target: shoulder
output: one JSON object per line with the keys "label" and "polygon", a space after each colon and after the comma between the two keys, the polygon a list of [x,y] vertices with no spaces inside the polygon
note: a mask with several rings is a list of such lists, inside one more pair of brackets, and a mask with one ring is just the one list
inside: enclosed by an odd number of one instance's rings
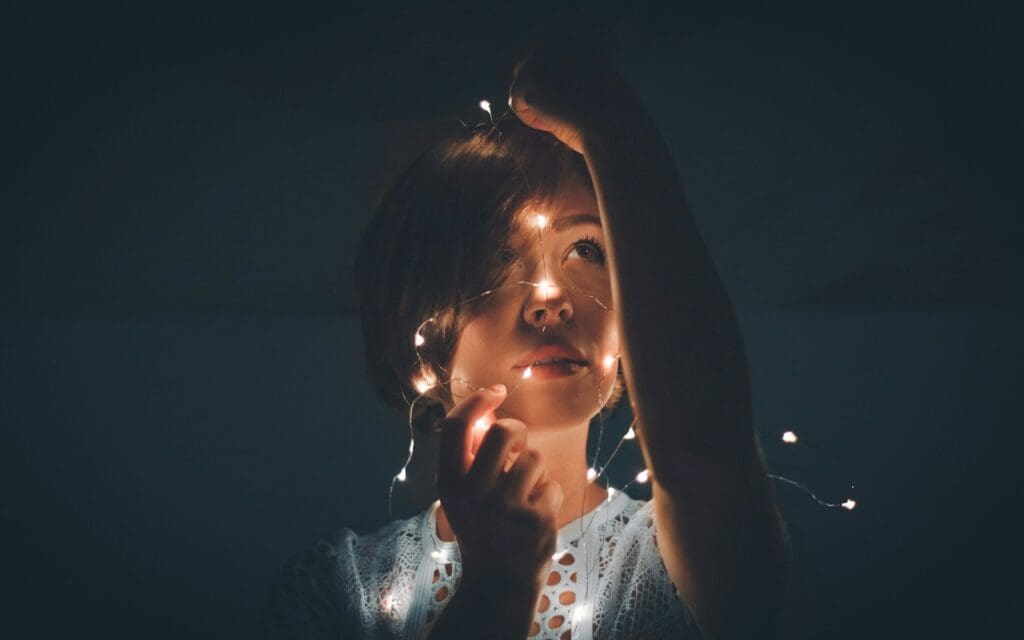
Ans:
{"label": "shoulder", "polygon": [[411,532],[416,530],[419,516],[410,519],[395,521],[367,534],[359,534],[348,528],[343,528],[319,540],[313,547],[293,554],[274,576],[264,614],[264,624],[268,638],[332,638],[359,635],[362,622],[367,616],[367,603],[375,599],[367,597],[390,574],[408,546]]}

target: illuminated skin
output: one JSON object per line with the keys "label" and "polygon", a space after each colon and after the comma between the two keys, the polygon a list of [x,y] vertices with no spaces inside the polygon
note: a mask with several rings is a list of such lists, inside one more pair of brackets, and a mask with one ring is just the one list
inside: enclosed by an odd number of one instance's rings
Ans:
{"label": "illuminated skin", "polygon": [[[659,554],[676,591],[686,601],[705,634],[720,638],[774,637],[782,600],[786,559],[781,522],[753,428],[749,374],[738,319],[688,205],[670,153],[655,124],[626,83],[603,58],[554,41],[539,47],[515,68],[509,104],[524,124],[551,134],[582,155],[587,164],[604,229],[617,337],[646,470],[640,475],[650,483]],[[463,637],[469,627],[480,637],[525,637],[529,628],[547,562],[555,551],[555,527],[580,512],[579,486],[587,487],[584,459],[586,404],[559,407],[551,396],[521,401],[522,418],[500,418],[502,403],[520,398],[502,390],[473,392],[451,410],[442,432],[437,489],[463,553],[463,583],[432,630],[431,639]],[[497,410],[497,418],[474,457],[472,424]],[[506,470],[506,453],[539,447],[560,459],[537,459],[524,453]],[[508,341],[517,336],[507,318],[495,317]],[[482,342],[459,365],[480,362]],[[549,479],[564,464],[571,467],[560,483]],[[559,415],[541,427],[544,410]],[[577,337],[595,340],[599,334],[577,333]],[[491,346],[505,356],[504,341]],[[566,380],[556,383],[574,389]]]}
{"label": "illuminated skin", "polygon": [[[564,498],[557,515],[557,528],[595,507],[608,495],[603,487],[587,480],[586,440],[590,421],[608,401],[616,382],[617,360],[607,358],[619,352],[619,334],[615,314],[593,298],[610,307],[611,293],[603,231],[600,225],[596,197],[590,188],[575,182],[567,185],[543,211],[544,227],[538,232],[533,214],[526,217],[534,223],[516,231],[501,257],[516,262],[505,283],[550,283],[546,289],[527,284],[503,286],[490,295],[482,313],[469,322],[460,335],[452,363],[452,391],[457,405],[473,392],[460,379],[476,387],[502,383],[511,391],[493,414],[497,420],[513,418],[525,425],[526,447],[540,454],[543,477],[560,485]],[[556,339],[568,343],[581,352],[589,365],[545,375],[539,366],[527,380],[514,366],[544,341]],[[438,515],[438,534],[447,541],[455,538],[442,502]],[[485,430],[475,428],[472,448],[475,452]],[[594,220],[583,220],[578,214],[594,215]],[[440,460],[439,465],[453,464],[452,460]]]}

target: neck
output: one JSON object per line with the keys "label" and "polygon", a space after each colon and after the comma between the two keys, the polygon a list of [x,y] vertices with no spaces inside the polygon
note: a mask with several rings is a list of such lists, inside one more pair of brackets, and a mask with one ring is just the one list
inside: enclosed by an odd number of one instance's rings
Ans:
{"label": "neck", "polygon": [[[557,517],[557,527],[560,528],[597,507],[606,499],[607,491],[602,485],[588,480],[586,474],[589,466],[586,459],[586,444],[589,422],[567,429],[529,431],[528,436],[528,447],[538,450],[543,457],[548,479],[559,483],[563,491],[563,502]],[[455,536],[442,504],[437,511],[437,534],[442,541],[455,541]]]}

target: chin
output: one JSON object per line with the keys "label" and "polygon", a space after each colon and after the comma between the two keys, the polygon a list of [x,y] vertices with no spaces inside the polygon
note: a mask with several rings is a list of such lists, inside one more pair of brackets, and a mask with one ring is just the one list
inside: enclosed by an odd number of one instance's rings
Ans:
{"label": "chin", "polygon": [[596,397],[587,402],[580,398],[570,396],[567,401],[565,394],[541,394],[535,393],[528,397],[521,398],[522,402],[514,402],[511,398],[503,404],[509,415],[524,422],[529,429],[557,430],[579,426],[582,423],[588,423],[599,410]]}

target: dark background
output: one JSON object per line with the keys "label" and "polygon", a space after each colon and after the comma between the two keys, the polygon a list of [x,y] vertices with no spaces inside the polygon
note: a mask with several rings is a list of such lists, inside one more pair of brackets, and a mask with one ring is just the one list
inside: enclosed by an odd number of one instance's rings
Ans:
{"label": "dark background", "polygon": [[[997,633],[1018,617],[1018,456],[1021,304],[1020,9],[975,3],[739,5],[476,3],[384,8],[129,3],[70,7],[52,4],[5,10],[2,23],[4,188],[0,224],[0,405],[4,589],[0,627],[6,637],[252,637],[272,575],[289,556],[343,525],[364,533],[386,522],[388,484],[407,453],[404,420],[373,401],[365,379],[349,262],[375,199],[401,164],[457,121],[482,122],[479,99],[502,111],[509,70],[521,48],[541,31],[559,28],[600,40],[649,108],[674,153],[700,227],[737,306],[751,363],[758,425],[770,469],[807,485],[827,500],[857,499],[855,511],[822,508],[790,485],[776,485],[795,552],[787,638],[955,637]],[[408,482],[394,493],[394,516],[410,516],[431,501],[428,442],[423,444]],[[641,463],[633,444],[611,465],[610,480],[620,487]],[[604,451],[619,438],[629,417],[618,413],[608,425]],[[778,441],[787,428],[805,439],[794,449]]]}

